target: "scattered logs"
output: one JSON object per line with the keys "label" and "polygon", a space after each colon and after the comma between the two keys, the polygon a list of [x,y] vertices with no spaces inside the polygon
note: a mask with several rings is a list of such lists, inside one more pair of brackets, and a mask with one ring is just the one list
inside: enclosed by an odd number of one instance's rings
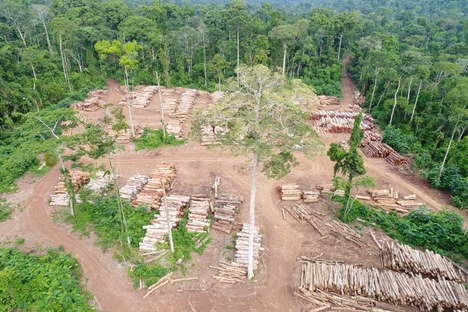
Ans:
{"label": "scattered logs", "polygon": [[468,293],[463,284],[444,280],[437,281],[429,278],[424,278],[419,275],[412,276],[402,273],[398,273],[391,271],[380,271],[375,268],[362,268],[352,265],[338,263],[334,264],[319,262],[303,257],[301,257],[301,277],[299,289],[304,289],[310,292],[322,291],[368,297],[378,301],[386,301],[396,304],[417,306],[422,311],[428,311],[448,309],[468,309]]}
{"label": "scattered logs", "polygon": [[382,251],[382,258],[384,267],[398,272],[402,272],[410,274],[420,274],[425,277],[450,280],[453,281],[463,283],[465,282],[463,273],[456,269],[450,260],[440,255],[429,250],[424,250],[422,251],[414,249],[408,246],[392,242],[390,242],[383,245]]}
{"label": "scattered logs", "polygon": [[120,197],[128,200],[131,201],[135,200],[137,195],[143,188],[148,182],[148,176],[138,174],[132,176],[128,179],[127,184],[121,188],[120,187],[119,194],[120,192]]}
{"label": "scattered logs", "polygon": [[[146,231],[145,237],[143,239],[139,244],[139,249],[141,253],[154,252],[157,250],[156,245],[158,243],[162,243],[165,241],[165,237],[168,233],[168,220],[171,228],[175,228],[179,223],[183,214],[184,209],[186,208],[190,200],[190,196],[182,195],[169,195],[162,198],[160,207],[159,208],[159,214],[155,214],[151,224],[143,227]],[[167,211],[169,214],[169,221],[167,218]]]}
{"label": "scattered logs", "polygon": [[386,161],[393,165],[393,166],[397,166],[404,165],[408,164],[409,160],[408,158],[401,155],[398,152],[394,151],[393,151],[386,157]]}
{"label": "scattered logs", "polygon": [[238,212],[238,207],[245,199],[241,196],[229,194],[219,195],[215,200],[214,205],[214,223],[211,228],[225,233],[230,234],[232,230],[236,223],[235,218]]}
{"label": "scattered logs", "polygon": [[236,263],[227,263],[222,261],[216,266],[210,266],[210,268],[217,269],[218,271],[217,275],[213,276],[213,278],[219,281],[219,282],[233,284],[238,282],[245,283],[246,275],[247,277],[247,272],[246,268]]}
{"label": "scattered logs", "polygon": [[[238,264],[243,267],[247,268],[248,262],[248,249],[250,228],[249,224],[243,224],[241,231],[237,233],[236,246],[236,252],[234,258],[234,262]],[[260,239],[261,241],[261,236],[259,232],[259,228],[255,226],[254,229],[253,252],[253,266],[254,270],[257,268],[259,256],[261,251],[265,250],[261,246]]]}
{"label": "scattered logs", "polygon": [[302,192],[300,189],[299,185],[295,184],[288,184],[286,185],[282,185],[279,189],[281,200],[286,201],[292,201],[301,200]]}
{"label": "scattered logs", "polygon": [[188,220],[186,227],[189,232],[196,232],[207,233],[209,229],[210,223],[208,219],[208,215],[210,211],[211,203],[209,198],[205,196],[201,195],[192,195],[191,197],[189,209]]}

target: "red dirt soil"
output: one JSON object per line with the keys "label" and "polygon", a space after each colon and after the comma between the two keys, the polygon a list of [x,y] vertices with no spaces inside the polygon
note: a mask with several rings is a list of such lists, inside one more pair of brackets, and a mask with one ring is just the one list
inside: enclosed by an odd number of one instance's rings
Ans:
{"label": "red dirt soil", "polygon": [[[47,247],[63,246],[65,250],[78,259],[83,271],[85,286],[94,294],[96,309],[104,311],[300,311],[306,306],[305,302],[292,295],[293,291],[299,284],[299,265],[295,258],[302,256],[315,256],[323,253],[322,259],[338,260],[349,263],[380,267],[379,252],[366,231],[363,240],[369,248],[361,248],[346,240],[332,235],[324,239],[309,225],[298,223],[287,215],[284,221],[281,211],[284,203],[279,200],[276,187],[284,183],[295,182],[306,188],[313,189],[317,183],[330,183],[333,163],[323,154],[311,160],[299,155],[300,165],[280,181],[268,179],[262,174],[258,175],[257,192],[256,221],[264,235],[262,243],[266,249],[262,264],[253,282],[233,285],[222,284],[211,278],[217,272],[207,266],[217,264],[223,253],[223,246],[231,244],[232,236],[211,231],[212,242],[202,256],[195,255],[186,265],[187,276],[200,278],[194,281],[169,285],[143,300],[144,291],[134,289],[123,264],[117,262],[110,252],[104,252],[97,246],[92,238],[82,238],[52,220],[52,209],[48,204],[48,198],[60,178],[57,166],[32,187],[28,182],[21,185],[18,195],[8,195],[18,201],[26,200],[25,212],[16,211],[12,219],[0,224],[3,242],[11,241],[20,236],[26,238],[26,247],[37,247],[37,243]],[[224,151],[208,149],[197,142],[190,142],[177,148],[165,147],[153,152],[134,152],[129,145],[126,151],[117,153],[113,158],[122,185],[131,174],[148,173],[158,162],[175,162],[178,172],[173,194],[209,193],[215,176],[221,176],[221,192],[243,195],[248,202],[249,187],[248,159],[233,156]],[[365,159],[365,166],[379,187],[394,187],[403,195],[416,194],[420,200],[427,202],[430,208],[437,209],[448,203],[447,196],[430,188],[418,178],[409,180],[383,159]],[[149,106],[144,109],[134,110],[135,124],[154,127],[159,124],[158,99],[155,95]],[[322,134],[321,138],[325,144],[348,139],[347,134]],[[115,85],[110,88],[108,101],[116,105],[122,96]],[[239,223],[248,221],[248,206],[245,202],[238,217]],[[347,85],[344,89],[345,101],[352,99],[354,86]],[[314,205],[318,211],[330,213],[327,203],[322,202]],[[102,117],[103,110],[86,114],[91,121]],[[379,239],[389,239],[379,233]]]}

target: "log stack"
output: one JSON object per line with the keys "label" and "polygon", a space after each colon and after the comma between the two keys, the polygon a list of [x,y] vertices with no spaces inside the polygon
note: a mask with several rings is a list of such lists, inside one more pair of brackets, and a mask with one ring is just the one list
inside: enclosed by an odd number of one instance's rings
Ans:
{"label": "log stack", "polygon": [[186,119],[189,116],[193,106],[195,95],[196,97],[197,91],[193,89],[188,89],[183,93],[181,94],[180,101],[175,113],[171,114],[170,116],[174,118],[178,118],[182,124]]}
{"label": "log stack", "polygon": [[332,96],[328,96],[320,95],[322,96],[318,96],[319,102],[320,105],[323,106],[336,105],[340,105],[341,103],[340,99],[337,97]]}
{"label": "log stack", "polygon": [[312,292],[322,291],[336,293],[362,296],[371,298],[378,301],[387,301],[395,304],[417,306],[420,311],[463,310],[468,309],[468,292],[463,285],[452,281],[442,280],[438,281],[420,276],[421,275],[412,276],[391,271],[380,271],[375,268],[361,268],[353,265],[343,264],[330,264],[311,260],[304,257],[301,260],[301,277],[299,289],[303,289]]}
{"label": "log stack", "polygon": [[147,176],[139,174],[131,176],[128,180],[127,184],[121,188],[120,187],[119,193],[120,191],[120,197],[128,200],[129,201],[133,201],[135,200],[137,195],[143,188],[148,182],[148,176]]}
{"label": "log stack", "polygon": [[236,223],[235,218],[239,210],[239,206],[245,199],[241,196],[229,194],[219,195],[215,200],[214,205],[214,223],[212,226],[213,229],[229,234],[230,234],[232,230]]}
{"label": "log stack", "polygon": [[360,106],[361,105],[365,102],[365,97],[358,91],[354,91],[354,97],[353,104],[356,105]]}
{"label": "log stack", "polygon": [[363,152],[367,157],[372,158],[385,158],[391,154],[396,152],[388,145],[379,141],[373,142],[369,141],[362,149]]}
{"label": "log stack", "polygon": [[[241,266],[247,268],[248,264],[248,252],[249,234],[250,228],[249,224],[243,224],[241,231],[237,233],[236,246],[236,252],[234,257],[234,261]],[[261,246],[260,242],[261,238],[258,227],[254,227],[254,232],[253,255],[253,266],[254,270],[256,269],[259,261],[260,251],[265,250]]]}
{"label": "log stack", "polygon": [[[312,122],[312,126],[316,132],[345,133],[351,133],[352,129],[354,125],[354,121],[359,113],[355,112],[350,112],[328,111],[318,111],[310,114],[310,119]],[[363,118],[361,124],[361,130],[365,132],[366,131],[372,131],[375,127],[374,123],[374,119],[369,115],[363,113]]]}
{"label": "log stack", "polygon": [[282,185],[279,189],[281,200],[286,201],[296,201],[301,200],[302,192],[298,184],[286,184],[286,185]]}
{"label": "log stack", "polygon": [[319,200],[320,193],[319,191],[307,190],[303,190],[302,193],[301,197],[302,197],[304,203],[309,203],[318,202]]}
{"label": "log stack", "polygon": [[148,181],[144,186],[141,192],[138,193],[135,200],[132,204],[137,205],[142,204],[147,206],[151,209],[158,209],[165,191],[169,191],[172,187],[172,183],[174,182],[176,175],[176,168],[174,164],[161,163],[150,173]]}
{"label": "log stack", "polygon": [[178,99],[169,98],[165,98],[163,101],[163,111],[165,115],[170,115],[175,113],[178,105],[179,101]]}
{"label": "log stack", "polygon": [[179,223],[183,214],[184,209],[186,208],[190,200],[190,196],[180,195],[170,195],[162,198],[159,210],[159,214],[155,214],[151,224],[143,227],[146,231],[145,237],[143,239],[139,244],[139,249],[141,253],[154,252],[157,250],[156,245],[158,243],[162,243],[165,241],[165,237],[168,233],[168,226],[167,211],[169,214],[169,223],[171,228],[175,228]]}
{"label": "log stack", "polygon": [[368,192],[371,196],[370,198],[364,196],[356,195],[354,196],[356,199],[373,201],[372,205],[387,210],[391,210],[400,213],[407,214],[411,210],[419,208],[426,203],[418,202],[416,200],[416,195],[412,194],[413,195],[404,196],[401,200],[399,193],[392,188],[388,189],[381,189],[379,190],[369,189]]}
{"label": "log stack", "polygon": [[102,106],[105,104],[104,96],[109,92],[105,90],[96,90],[88,93],[87,97],[84,101],[71,104],[70,108],[77,110],[90,111],[92,112],[97,110]]}
{"label": "log stack", "polygon": [[222,283],[234,284],[238,282],[245,283],[246,275],[247,277],[247,272],[245,268],[233,262],[229,263],[221,261],[218,266],[209,266],[212,268],[218,270],[218,274],[212,277]]}
{"label": "log stack", "polygon": [[176,121],[171,121],[167,122],[165,126],[166,128],[167,133],[168,133],[175,136],[177,138],[181,138],[183,134],[182,127],[182,126],[178,120]]}
{"label": "log stack", "polygon": [[[54,188],[54,194],[51,195],[50,200],[50,206],[68,206],[70,199],[68,195],[66,187],[62,177],[60,177],[59,182]],[[74,171],[71,176],[71,181],[74,187],[75,194],[86,184],[90,181],[89,173],[85,172],[79,171]],[[79,203],[81,202],[77,194],[76,198]]]}
{"label": "log stack", "polygon": [[394,166],[397,166],[404,165],[408,164],[409,160],[408,158],[401,155],[398,152],[394,151],[393,151],[386,157],[386,161]]}
{"label": "log stack", "polygon": [[320,191],[321,194],[333,194],[335,191],[336,190],[333,184],[317,184],[316,187],[316,189]]}
{"label": "log stack", "polygon": [[450,280],[455,282],[464,283],[465,281],[463,273],[456,269],[451,261],[440,255],[429,250],[417,250],[405,245],[392,242],[382,245],[382,258],[384,267],[398,272],[402,272],[410,274],[420,274],[425,277]]}
{"label": "log stack", "polygon": [[148,175],[152,179],[159,179],[164,187],[166,191],[168,191],[172,189],[172,185],[175,179],[177,174],[177,170],[175,164],[169,163],[163,163],[156,165],[156,168]]}
{"label": "log stack", "polygon": [[51,195],[49,204],[52,206],[59,206],[66,207],[68,206],[70,201],[70,197],[65,193],[56,193],[58,194],[53,194]]}
{"label": "log stack", "polygon": [[86,186],[86,188],[90,189],[93,193],[101,195],[106,195],[112,188],[114,184],[115,180],[114,176],[111,173],[102,171],[98,171],[97,173],[96,171],[96,177],[91,178],[89,182]]}
{"label": "log stack", "polygon": [[220,143],[216,141],[217,136],[225,134],[227,132],[225,128],[220,126],[216,126],[206,125],[201,127],[201,139],[202,145],[206,146],[207,145],[217,144]]}
{"label": "log stack", "polygon": [[211,203],[209,198],[205,196],[201,195],[192,195],[191,197],[189,209],[188,220],[186,227],[188,231],[194,233],[196,232],[207,233],[209,229],[210,223],[208,219],[208,215],[211,209],[210,210]]}
{"label": "log stack", "polygon": [[131,102],[132,107],[135,108],[143,108],[147,107],[153,96],[156,91],[157,93],[158,87],[156,86],[147,86],[140,92],[138,92],[134,93],[134,97]]}
{"label": "log stack", "polygon": [[115,139],[116,142],[120,144],[127,144],[131,142],[132,137],[132,133],[131,129],[123,129],[116,131],[110,126],[107,128],[107,132],[110,137],[114,139]]}

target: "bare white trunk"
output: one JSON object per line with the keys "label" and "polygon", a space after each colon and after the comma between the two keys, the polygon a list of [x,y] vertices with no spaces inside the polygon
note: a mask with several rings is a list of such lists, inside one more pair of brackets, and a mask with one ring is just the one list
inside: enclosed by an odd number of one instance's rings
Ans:
{"label": "bare white trunk", "polygon": [[287,50],[287,46],[285,42],[283,44],[283,59],[282,70],[282,74],[283,78],[285,76],[286,60]]}
{"label": "bare white trunk", "polygon": [[49,53],[52,55],[53,53],[52,45],[51,44],[48,31],[45,21],[42,18],[42,24],[45,32],[47,44],[48,46]]}
{"label": "bare white trunk", "polygon": [[412,122],[414,117],[418,101],[422,85],[422,80],[419,85],[416,97],[414,106],[412,112],[410,120],[410,124]]}
{"label": "bare white trunk", "polygon": [[161,90],[160,81],[160,77],[158,73],[156,71],[156,76],[157,82],[159,99],[160,103],[160,108],[161,120],[163,132],[163,136],[164,142],[166,139],[166,132],[164,118],[163,100]]}
{"label": "bare white trunk", "polygon": [[59,37],[59,46],[61,57],[62,64],[63,70],[64,78],[67,83],[69,87],[70,92],[72,89],[68,75],[66,61],[63,50],[62,41],[62,36],[60,32]]}
{"label": "bare white trunk", "polygon": [[412,76],[410,79],[408,90],[407,97],[407,103],[409,104],[410,99],[411,89],[413,78]]}
{"label": "bare white trunk", "polygon": [[206,53],[206,47],[205,34],[203,33],[203,47],[204,65],[204,82],[205,88],[207,85],[207,70]]}
{"label": "bare white trunk", "polygon": [[[240,64],[240,45],[239,30],[239,26],[237,26],[237,68],[239,68]],[[238,70],[236,70],[237,74],[237,84],[239,85],[240,78],[240,74]]]}
{"label": "bare white trunk", "polygon": [[342,44],[343,34],[340,34],[339,38],[338,36],[339,40],[339,46],[338,53],[337,62],[339,63],[341,56],[341,50]]}
{"label": "bare white trunk", "polygon": [[126,66],[124,69],[124,76],[126,93],[127,103],[129,114],[130,121],[132,133],[132,136],[135,137],[135,132],[133,118],[132,110],[129,93],[129,90],[128,73]]}
{"label": "bare white trunk", "polygon": [[253,272],[253,245],[254,241],[255,221],[255,206],[256,184],[256,173],[258,160],[256,154],[254,154],[252,159],[251,178],[250,202],[249,217],[249,231],[248,254],[248,279],[252,279],[254,275]]}
{"label": "bare white trunk", "polygon": [[369,108],[369,112],[371,111],[374,97],[376,89],[377,81],[377,77],[376,75],[374,82],[373,90],[372,92],[370,104]]}
{"label": "bare white trunk", "polygon": [[454,138],[456,130],[457,130],[457,125],[455,125],[455,126],[452,133],[451,138],[442,162],[439,173],[437,179],[437,181],[440,181],[441,176],[443,172],[448,155]]}
{"label": "bare white trunk", "polygon": [[396,108],[397,102],[398,93],[401,83],[401,77],[402,79],[401,75],[398,81],[398,85],[394,96],[394,104],[392,110],[391,116],[390,118],[389,125],[391,125],[393,120],[394,114]]}

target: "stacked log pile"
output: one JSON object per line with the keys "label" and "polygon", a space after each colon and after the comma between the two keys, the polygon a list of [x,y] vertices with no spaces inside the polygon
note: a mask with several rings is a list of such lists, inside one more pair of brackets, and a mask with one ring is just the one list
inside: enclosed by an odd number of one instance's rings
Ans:
{"label": "stacked log pile", "polygon": [[333,184],[317,184],[316,187],[316,189],[320,191],[321,194],[333,194],[335,191],[336,190]]}
{"label": "stacked log pile", "polygon": [[60,206],[67,207],[70,201],[70,197],[65,193],[58,193],[56,194],[52,194],[50,198],[50,203],[48,203],[52,206]]}
{"label": "stacked log pile", "polygon": [[129,178],[126,185],[120,188],[119,193],[120,193],[120,197],[128,200],[129,201],[133,201],[135,200],[137,195],[143,188],[148,182],[148,176],[137,174],[138,175],[134,175]]}
{"label": "stacked log pile", "polygon": [[106,90],[96,90],[88,93],[87,98],[82,102],[78,102],[71,104],[71,108],[77,110],[90,111],[94,111],[98,110],[101,106],[105,104],[104,96],[109,92]]}
{"label": "stacked log pile", "polygon": [[[248,262],[248,250],[249,234],[250,228],[249,224],[243,224],[241,231],[237,233],[236,246],[236,252],[234,258],[234,262],[238,264],[243,267],[247,268]],[[261,241],[261,236],[259,232],[259,228],[255,226],[254,229],[253,257],[253,266],[254,270],[256,269],[259,261],[260,251],[265,250],[261,246],[260,239]]]}
{"label": "stacked log pile", "polygon": [[[318,111],[311,114],[310,118],[312,122],[312,125],[315,131],[319,132],[342,133],[350,133],[354,125],[354,121],[358,114],[359,113],[353,112],[325,111]],[[361,125],[361,131],[372,131],[375,127],[373,118],[369,115],[363,113],[363,117]]]}
{"label": "stacked log pile", "polygon": [[216,139],[217,136],[226,133],[225,128],[220,126],[215,126],[207,125],[201,127],[202,136],[201,141],[204,146],[213,144],[217,144]]}
{"label": "stacked log pile", "polygon": [[340,99],[337,97],[332,96],[328,96],[320,95],[322,96],[318,96],[319,102],[320,105],[323,106],[336,105],[340,105],[341,103]]}
{"label": "stacked log pile", "polygon": [[147,107],[152,98],[155,92],[156,93],[159,87],[155,86],[147,86],[140,92],[136,93],[135,97],[131,104],[133,108],[143,108]]}
{"label": "stacked log pile", "polygon": [[142,204],[147,206],[151,209],[155,209],[159,208],[164,191],[169,191],[172,187],[172,183],[174,182],[176,175],[176,168],[174,164],[161,163],[150,173],[148,181],[144,186],[141,192],[138,193],[134,202],[134,205]]}
{"label": "stacked log pile", "polygon": [[364,136],[361,146],[368,144],[367,142],[374,141],[382,141],[382,136],[379,132],[370,130],[364,132]]}
{"label": "stacked log pile", "polygon": [[353,104],[360,106],[361,105],[365,102],[365,97],[358,91],[354,91],[354,97]]}
{"label": "stacked log pile", "polygon": [[182,92],[181,96],[179,104],[175,113],[174,113],[169,116],[178,118],[182,122],[186,121],[185,120],[189,115],[193,106],[195,96],[196,96],[197,91],[193,89],[188,89],[183,93]]}
{"label": "stacked log pile", "polygon": [[[68,206],[70,199],[68,195],[66,185],[65,187],[65,182],[61,176],[59,182],[54,189],[54,194],[51,195],[50,200],[50,206]],[[78,171],[74,171],[71,176],[71,181],[74,187],[75,194],[79,189],[89,182],[90,178],[87,172]],[[76,200],[80,202],[78,194]]]}
{"label": "stacked log pile", "polygon": [[[155,214],[151,224],[143,227],[146,231],[145,237],[143,239],[139,244],[139,249],[141,253],[154,252],[157,250],[156,245],[158,243],[163,243],[166,235],[168,234],[168,220],[171,228],[175,228],[180,221],[184,210],[187,206],[190,200],[190,196],[180,195],[169,195],[162,199],[159,209],[159,214]],[[167,211],[169,214],[169,221],[167,218]]]}
{"label": "stacked log pile", "polygon": [[179,121],[170,121],[165,124],[167,133],[174,135],[177,138],[181,138],[183,134],[182,127],[182,126]]}
{"label": "stacked log pile", "polygon": [[215,279],[219,281],[219,282],[233,284],[239,282],[244,284],[247,274],[246,268],[234,262],[230,263],[225,262],[221,261],[218,266],[211,266],[209,267],[218,270],[218,274],[212,277]]}
{"label": "stacked log pile", "polygon": [[296,201],[301,200],[302,192],[298,184],[286,184],[286,185],[282,185],[279,189],[281,200],[286,201]]}
{"label": "stacked log pile", "polygon": [[393,166],[397,166],[404,165],[408,164],[409,160],[408,158],[403,156],[397,152],[396,151],[392,151],[386,158],[386,161],[393,165]]}
{"label": "stacked log pile", "polygon": [[379,141],[374,142],[368,141],[361,144],[363,153],[368,157],[371,158],[384,158],[395,152],[390,146],[386,144]]}
{"label": "stacked log pile", "polygon": [[384,267],[398,272],[402,272],[410,274],[420,274],[425,277],[429,277],[449,280],[461,283],[465,283],[463,273],[456,269],[450,260],[440,255],[429,250],[419,251],[421,250],[416,250],[406,245],[391,242],[383,245],[382,248],[382,258]]}
{"label": "stacked log pile", "polygon": [[215,199],[214,206],[214,223],[212,226],[213,229],[229,234],[230,234],[232,230],[236,223],[235,218],[238,212],[238,207],[245,199],[241,196],[229,194],[224,194]]}
{"label": "stacked log pile", "polygon": [[85,187],[89,189],[96,194],[100,194],[103,195],[107,194],[108,190],[109,192],[113,186],[115,181],[114,177],[111,173],[102,171],[98,171],[95,178],[91,178],[89,182]]}
{"label": "stacked log pile", "polygon": [[116,131],[110,126],[107,128],[107,132],[110,137],[115,139],[116,142],[122,144],[127,144],[131,142],[132,134],[132,133],[131,129],[123,129]]}
{"label": "stacked log pile", "polygon": [[428,311],[448,309],[468,310],[468,292],[463,285],[455,282],[443,280],[438,281],[421,277],[420,275],[412,276],[391,271],[379,271],[375,268],[368,269],[346,264],[329,264],[315,261],[302,257],[301,262],[301,277],[299,289],[315,292],[319,290],[330,292],[368,297],[380,301],[387,301],[395,304],[416,306],[422,311]]}
{"label": "stacked log pile", "polygon": [[176,111],[177,106],[179,102],[179,100],[178,99],[170,98],[165,98],[163,101],[163,111],[165,115],[170,115],[175,113]]}
{"label": "stacked log pile", "polygon": [[319,191],[307,190],[303,190],[302,193],[301,197],[302,197],[304,203],[311,203],[319,201],[319,197],[320,193]]}
{"label": "stacked log pile", "polygon": [[371,205],[381,208],[388,211],[389,210],[404,214],[407,214],[411,210],[419,208],[424,205],[424,203],[416,201],[416,195],[413,194],[411,195],[400,197],[399,193],[392,188],[388,189],[369,189],[368,192],[370,196],[355,195],[354,198],[361,200],[369,201]]}
{"label": "stacked log pile", "polygon": [[188,220],[186,226],[187,230],[192,233],[196,232],[207,233],[210,225],[210,221],[208,219],[208,215],[211,209],[210,208],[211,204],[209,198],[205,196],[201,195],[192,195],[191,197],[189,209]]}

